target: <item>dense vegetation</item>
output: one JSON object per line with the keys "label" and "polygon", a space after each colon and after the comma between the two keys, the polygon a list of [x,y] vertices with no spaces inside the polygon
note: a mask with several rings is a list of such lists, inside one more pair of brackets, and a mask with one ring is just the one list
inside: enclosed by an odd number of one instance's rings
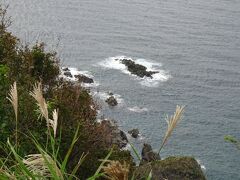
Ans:
{"label": "dense vegetation", "polygon": [[[72,172],[84,154],[84,160],[81,164],[81,167],[75,173],[78,178],[85,179],[93,175],[96,171],[101,163],[100,159],[104,159],[113,147],[110,159],[119,159],[127,161],[133,161],[129,153],[130,152],[120,151],[118,147],[111,146],[105,142],[108,135],[103,132],[96,120],[97,110],[97,106],[87,90],[78,85],[65,81],[59,77],[60,71],[59,60],[56,53],[46,51],[43,43],[37,43],[33,46],[23,46],[17,37],[7,30],[11,23],[10,19],[6,16],[6,9],[0,8],[0,99],[0,133],[1,131],[0,141],[1,145],[0,150],[0,155],[2,167],[6,165],[7,169],[18,166],[19,161],[13,161],[16,157],[13,152],[8,149],[12,147],[23,160],[27,155],[39,153],[39,148],[60,162],[64,160],[65,155],[69,154],[66,170],[66,174]],[[34,91],[34,84],[39,83],[43,96],[47,106],[47,110],[50,118],[53,111],[57,109],[58,121],[55,136],[50,135],[46,123],[46,118],[42,115],[41,108],[34,98],[28,93]],[[15,82],[18,100],[17,103],[17,110],[13,108],[11,102],[5,97],[9,97],[10,87]],[[74,146],[69,150],[74,139]],[[23,178],[25,173],[20,174]],[[55,149],[58,153],[54,154]],[[6,143],[9,138],[9,144]],[[13,85],[12,90],[15,90]],[[14,109],[16,111],[14,116]]]}

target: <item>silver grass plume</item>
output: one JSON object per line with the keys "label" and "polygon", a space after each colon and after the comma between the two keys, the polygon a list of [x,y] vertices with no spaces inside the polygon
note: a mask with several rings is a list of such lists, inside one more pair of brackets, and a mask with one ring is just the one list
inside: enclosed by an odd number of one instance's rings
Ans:
{"label": "silver grass plume", "polygon": [[14,82],[10,89],[10,91],[7,98],[11,103],[13,107],[15,115],[16,125],[15,130],[16,135],[15,137],[16,145],[18,145],[18,132],[17,134],[18,130],[18,97],[17,84],[18,83]]}
{"label": "silver grass plume", "polygon": [[41,113],[43,117],[47,120],[49,119],[48,117],[48,113],[47,104],[43,96],[42,91],[42,84],[40,83],[36,83],[33,88],[33,90],[34,91],[30,92],[30,94],[37,102],[37,106],[38,104]]}
{"label": "silver grass plume", "polygon": [[42,175],[40,176],[51,178],[52,176],[50,169],[50,167],[54,170],[55,174],[60,178],[58,179],[63,179],[63,176],[55,161],[47,154],[45,153],[43,154],[33,154],[27,155],[25,159],[23,159],[23,162],[30,172],[34,173],[36,175]]}
{"label": "silver grass plume", "polygon": [[57,128],[58,122],[58,110],[54,109],[53,113],[52,117],[53,115],[53,120],[51,120],[49,119],[50,126],[53,128],[54,133],[54,137],[56,137]]}
{"label": "silver grass plume", "polygon": [[166,121],[168,125],[167,130],[166,132],[160,148],[159,151],[159,153],[166,143],[168,139],[171,135],[173,131],[176,127],[179,122],[181,121],[183,113],[184,113],[184,108],[186,107],[182,106],[177,105],[176,107],[176,111],[175,111],[174,115],[172,115],[169,119],[167,116]]}
{"label": "silver grass plume", "polygon": [[50,126],[49,124],[49,120],[48,111],[47,104],[44,97],[43,98],[42,89],[42,84],[39,82],[34,85],[33,90],[30,94],[37,102],[37,104],[40,110],[42,116],[46,119],[48,129],[48,131]]}
{"label": "silver grass plume", "polygon": [[54,133],[54,137],[56,137],[57,128],[58,120],[58,110],[55,109],[52,113],[53,120],[52,121],[49,117],[48,107],[45,98],[43,97],[42,90],[42,84],[40,83],[38,83],[34,85],[33,90],[30,94],[37,102],[37,104],[39,108],[41,115],[42,116],[46,119],[48,131],[50,135],[50,126],[53,129]]}

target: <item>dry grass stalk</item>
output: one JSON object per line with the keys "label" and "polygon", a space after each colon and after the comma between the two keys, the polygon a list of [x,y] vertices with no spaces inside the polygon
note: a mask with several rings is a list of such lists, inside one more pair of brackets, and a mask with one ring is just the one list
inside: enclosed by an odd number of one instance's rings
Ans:
{"label": "dry grass stalk", "polygon": [[4,177],[10,180],[17,180],[17,177],[13,174],[15,173],[10,172],[12,171],[6,170],[4,168],[0,168],[0,178],[1,176],[4,180],[3,176]]}
{"label": "dry grass stalk", "polygon": [[103,167],[103,170],[105,174],[107,179],[114,180],[128,180],[129,171],[129,167],[130,167],[125,161],[124,164],[122,164],[118,161],[106,161],[110,163],[108,164],[107,165]]}
{"label": "dry grass stalk", "polygon": [[46,119],[48,130],[49,132],[50,130],[50,126],[48,112],[47,104],[44,97],[43,98],[42,89],[42,84],[40,83],[38,83],[34,85],[32,93],[31,91],[30,94],[37,102],[37,106],[38,105],[42,116]]}
{"label": "dry grass stalk", "polygon": [[53,112],[53,120],[49,119],[49,115],[48,108],[45,98],[43,96],[42,91],[42,87],[41,83],[36,83],[34,87],[32,92],[30,92],[30,94],[37,102],[37,104],[40,110],[42,116],[46,119],[48,131],[50,135],[50,127],[52,127],[54,132],[54,137],[56,137],[57,128],[58,120],[58,110],[55,109]]}
{"label": "dry grass stalk", "polygon": [[16,121],[18,120],[18,97],[17,86],[16,82],[14,82],[10,89],[10,91],[8,95],[10,96],[6,98],[11,102],[11,103],[14,109],[14,110]]}
{"label": "dry grass stalk", "polygon": [[53,120],[51,120],[49,119],[50,126],[53,128],[54,133],[54,137],[56,137],[57,128],[58,122],[58,110],[54,109],[53,113],[52,117],[53,115]]}
{"label": "dry grass stalk", "polygon": [[16,146],[18,143],[18,133],[17,135],[18,127],[18,97],[17,84],[18,83],[14,82],[10,89],[10,91],[7,98],[11,103],[13,107],[15,115],[16,125],[15,134],[16,132],[15,142],[16,140]]}
{"label": "dry grass stalk", "polygon": [[168,139],[171,135],[173,131],[176,127],[179,122],[181,121],[183,113],[184,113],[184,106],[181,106],[177,105],[176,110],[174,114],[174,115],[169,118],[167,116],[166,122],[167,120],[168,127],[166,132],[161,146],[159,150],[159,153],[166,143]]}
{"label": "dry grass stalk", "polygon": [[43,154],[31,154],[25,157],[27,158],[23,160],[23,162],[26,166],[30,172],[34,173],[35,175],[39,175],[44,177],[47,178],[47,177],[50,178],[52,177],[51,170],[50,172],[49,165],[54,170],[56,174],[59,178],[59,179],[63,179],[63,176],[55,161],[47,154],[41,155]]}

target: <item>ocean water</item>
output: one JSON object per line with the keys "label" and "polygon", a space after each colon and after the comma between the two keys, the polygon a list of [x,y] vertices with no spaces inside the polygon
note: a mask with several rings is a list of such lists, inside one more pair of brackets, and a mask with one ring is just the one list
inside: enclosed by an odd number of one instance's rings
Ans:
{"label": "ocean water", "polygon": [[[143,142],[151,143],[154,149],[158,149],[166,128],[165,115],[173,113],[177,104],[186,106],[186,111],[183,119],[161,153],[162,158],[173,155],[183,155],[196,157],[206,169],[204,171],[208,179],[217,180],[240,179],[239,151],[230,144],[224,142],[224,136],[229,134],[240,138],[240,1],[234,0],[201,0],[195,1],[183,0],[60,0],[3,0],[10,5],[8,12],[12,16],[13,24],[9,29],[20,38],[23,43],[32,44],[37,40],[46,42],[49,49],[57,50],[64,66],[73,67],[91,74],[97,83],[92,88],[92,92],[102,107],[100,114],[115,119],[121,128],[126,131],[132,128],[140,128],[141,138],[131,141],[140,149]],[[141,79],[131,75],[126,71],[125,67],[112,59],[123,56],[131,58],[151,69],[160,71],[153,79]],[[109,91],[113,92],[120,101],[119,107],[109,108],[103,101]]]}

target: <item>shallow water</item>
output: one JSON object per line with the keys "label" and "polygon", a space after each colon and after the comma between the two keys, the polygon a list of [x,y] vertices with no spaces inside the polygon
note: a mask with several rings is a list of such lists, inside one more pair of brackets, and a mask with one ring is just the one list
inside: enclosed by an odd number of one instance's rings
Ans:
{"label": "shallow water", "polygon": [[[25,43],[32,43],[37,40],[47,42],[49,48],[57,49],[65,66],[75,67],[81,70],[90,72],[100,85],[96,89],[103,94],[109,91],[119,94],[122,99],[122,105],[111,110],[103,104],[101,112],[107,117],[114,117],[123,129],[139,128],[142,136],[141,142],[146,141],[151,143],[157,150],[166,129],[165,114],[173,112],[177,104],[186,105],[186,112],[183,120],[162,152],[162,157],[173,155],[186,155],[195,156],[206,168],[207,179],[240,179],[239,152],[234,147],[223,140],[224,135],[230,134],[240,138],[240,47],[240,1],[234,0],[200,0],[196,1],[184,0],[100,0],[71,0],[67,1],[61,0],[4,0],[10,4],[9,12],[14,22],[11,29]],[[126,73],[121,69],[105,67],[99,65],[110,57],[125,56],[158,64],[158,68],[164,76],[169,77],[165,80],[151,81],[139,79]],[[136,141],[137,146],[142,144]]]}

